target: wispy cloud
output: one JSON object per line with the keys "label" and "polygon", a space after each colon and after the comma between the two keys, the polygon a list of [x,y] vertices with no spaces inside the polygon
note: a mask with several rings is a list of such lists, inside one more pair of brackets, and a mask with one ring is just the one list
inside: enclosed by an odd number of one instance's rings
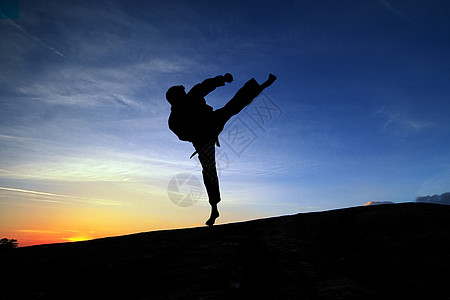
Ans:
{"label": "wispy cloud", "polygon": [[[51,193],[39,191],[30,190],[15,188],[4,187],[0,187],[0,190],[16,193],[31,194],[31,195],[46,196],[50,197],[51,199],[36,199],[33,201],[40,201],[52,203],[67,203],[68,200],[72,201],[76,201],[95,206],[104,205],[109,206],[126,205],[125,203],[117,201],[112,201],[103,199],[93,198],[80,197],[60,194]],[[57,198],[59,200],[53,200]]]}
{"label": "wispy cloud", "polygon": [[413,20],[407,16],[400,10],[392,5],[389,1],[385,0],[378,0],[388,11],[398,16],[405,21],[410,22],[408,23],[413,23]]}
{"label": "wispy cloud", "polygon": [[432,123],[420,121],[421,120],[416,120],[410,119],[403,115],[396,113],[398,114],[390,114],[387,116],[387,120],[384,125],[384,129],[389,129],[387,128],[393,125],[399,125],[406,129],[408,129],[416,131],[421,130],[425,128],[430,126]]}
{"label": "wispy cloud", "polygon": [[21,26],[17,24],[17,23],[10,19],[8,19],[9,24],[12,26],[27,37],[29,38],[38,44],[51,51],[55,54],[64,58],[65,57],[63,53],[62,53],[57,49],[56,48],[49,45],[40,39],[36,36],[31,34]]}
{"label": "wispy cloud", "polygon": [[14,231],[22,233],[26,233],[41,234],[57,234],[61,232],[57,231],[49,230],[31,229],[16,229],[18,230],[14,230]]}
{"label": "wispy cloud", "polygon": [[407,136],[411,133],[423,130],[433,125],[433,123],[425,121],[409,116],[407,112],[400,111],[396,110],[387,109],[385,106],[376,112],[376,115],[381,116],[383,120],[383,130],[385,131],[392,130],[396,133]]}
{"label": "wispy cloud", "polygon": [[27,137],[18,136],[14,135],[0,134],[0,141],[13,142],[35,142],[39,141],[38,139]]}
{"label": "wispy cloud", "polygon": [[67,197],[72,198],[72,197],[64,195],[49,193],[36,191],[19,189],[15,188],[12,188],[0,187],[0,190],[15,192],[25,193],[37,195],[53,196],[60,197]]}

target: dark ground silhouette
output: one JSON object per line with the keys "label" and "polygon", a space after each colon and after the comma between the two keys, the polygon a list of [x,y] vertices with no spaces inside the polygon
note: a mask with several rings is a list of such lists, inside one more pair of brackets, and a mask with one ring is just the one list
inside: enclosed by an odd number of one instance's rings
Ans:
{"label": "dark ground silhouette", "polygon": [[301,214],[237,223],[188,229],[158,231],[82,242],[46,245],[19,248],[0,256],[3,277],[0,283],[0,299],[449,299],[448,272],[450,265],[450,206],[421,203],[409,203],[358,207],[324,212]]}
{"label": "dark ground silhouette", "polygon": [[205,97],[217,88],[233,81],[233,77],[229,72],[224,75],[220,75],[213,78],[209,78],[196,85],[186,93],[184,86],[180,85],[169,88],[166,94],[166,98],[171,105],[171,111],[168,122],[169,127],[178,137],[181,141],[188,141],[192,143],[195,149],[194,155],[198,153],[199,159],[202,166],[202,175],[211,207],[211,213],[210,218],[206,221],[206,225],[211,226],[215,223],[215,220],[219,217],[218,204],[221,200],[218,177],[217,175],[215,155],[215,146],[221,146],[218,138],[226,123],[231,117],[237,114],[254,100],[263,90],[271,85],[277,78],[271,73],[268,79],[261,85],[253,78],[246,82],[242,88],[238,90],[235,96],[222,108],[215,110],[210,106],[206,104]]}
{"label": "dark ground silhouette", "polygon": [[2,251],[6,251],[17,248],[18,247],[18,243],[16,239],[14,239],[2,238],[0,241],[0,252]]}

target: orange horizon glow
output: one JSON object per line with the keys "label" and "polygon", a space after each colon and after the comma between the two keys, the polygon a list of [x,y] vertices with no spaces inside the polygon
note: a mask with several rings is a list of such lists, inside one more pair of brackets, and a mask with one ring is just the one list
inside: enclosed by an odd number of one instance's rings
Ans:
{"label": "orange horizon glow", "polygon": [[[208,218],[210,211],[210,204],[204,198],[192,207],[178,207],[168,199],[166,190],[151,190],[151,193],[137,189],[128,182],[125,187],[122,182],[100,183],[90,183],[83,182],[65,187],[68,191],[51,193],[46,191],[32,189],[4,188],[0,189],[0,196],[3,200],[3,205],[0,211],[0,238],[16,239],[19,247],[23,247],[47,244],[75,242],[154,231],[198,227],[205,226],[204,222]],[[221,207],[221,216],[217,224],[253,219],[261,215],[261,212],[256,212],[251,208],[238,210],[233,206]]]}
{"label": "orange horizon glow", "polygon": [[[153,221],[147,223],[153,223],[153,227],[148,224],[142,224],[145,226],[136,226],[136,224],[129,223],[124,226],[119,228],[98,230],[79,230],[67,229],[62,227],[59,230],[52,227],[29,230],[11,230],[2,232],[2,238],[5,237],[9,239],[16,239],[18,243],[18,247],[24,247],[60,243],[77,242],[119,236],[128,235],[137,233],[177,229],[201,227],[205,226],[205,224],[200,222],[180,223],[182,222],[167,222],[165,223]],[[225,212],[222,215],[223,219],[216,224],[221,224],[236,220],[229,219],[232,216]],[[244,220],[248,220],[251,218],[244,218]]]}
{"label": "orange horizon glow", "polygon": [[[109,237],[131,234],[137,232],[125,232],[120,230],[116,232],[103,232],[82,233],[60,232],[47,233],[44,229],[42,232],[26,232],[19,231],[8,233],[5,237],[9,239],[16,239],[18,243],[18,247],[24,247],[40,245],[60,243],[75,242],[85,241]],[[151,229],[147,229],[147,231],[152,231]],[[155,228],[154,230],[159,230]]]}
{"label": "orange horizon glow", "polygon": [[103,231],[98,231],[78,232],[75,230],[65,230],[57,231],[53,229],[51,230],[42,229],[38,230],[16,230],[8,232],[3,232],[7,234],[2,234],[2,238],[4,237],[17,240],[19,248],[25,247],[72,242],[79,242],[111,237],[126,235],[137,233],[184,228],[200,227],[205,225],[197,222],[192,224],[189,226],[184,226],[180,224],[177,224],[179,226],[174,226],[175,224],[166,224],[166,226],[159,226],[151,228],[150,227],[144,228],[136,228],[126,231],[122,229],[118,229],[117,231],[111,231],[107,230]]}
{"label": "orange horizon glow", "polygon": [[[123,205],[95,205],[77,202],[75,197],[58,194],[15,189],[3,189],[2,193],[13,205],[5,206],[0,213],[0,237],[17,240],[19,247],[58,243],[76,242],[108,237],[159,230],[188,227],[199,219],[204,219],[199,215],[207,215],[204,207],[196,207],[193,214],[193,210],[176,208],[168,199],[154,200],[160,205],[154,206],[152,201],[146,199],[139,201],[138,197],[133,197],[135,202],[129,200]],[[51,196],[50,201],[41,201],[43,196]],[[61,198],[70,199],[63,203],[57,203]],[[111,197],[111,201],[117,201],[118,197]]]}

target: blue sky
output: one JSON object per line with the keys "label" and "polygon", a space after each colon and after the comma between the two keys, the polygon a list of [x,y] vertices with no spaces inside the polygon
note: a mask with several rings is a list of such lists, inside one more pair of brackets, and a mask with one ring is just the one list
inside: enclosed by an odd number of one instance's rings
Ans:
{"label": "blue sky", "polygon": [[228,162],[219,161],[222,196],[220,223],[278,215],[362,205],[369,201],[414,201],[415,197],[448,192],[450,187],[450,88],[450,35],[449,4],[445,1],[265,1],[259,2],[243,1],[114,1],[20,1],[20,19],[0,20],[0,217],[0,230],[12,236],[24,233],[45,235],[77,233],[81,236],[92,237],[156,229],[201,225],[208,214],[208,202],[204,196],[193,206],[186,208],[175,207],[167,195],[167,185],[173,177],[184,171],[200,177],[199,161],[188,157],[194,150],[189,143],[179,141],[166,125],[170,107],[163,97],[168,86],[182,84],[189,88],[206,78],[229,72],[234,75],[235,82],[215,91],[206,98],[208,103],[219,109],[251,77],[264,82],[269,72],[277,75],[279,80],[262,95],[280,110],[260,128],[245,112],[236,121],[246,124],[255,138],[239,156],[223,143],[221,153],[227,155]]}

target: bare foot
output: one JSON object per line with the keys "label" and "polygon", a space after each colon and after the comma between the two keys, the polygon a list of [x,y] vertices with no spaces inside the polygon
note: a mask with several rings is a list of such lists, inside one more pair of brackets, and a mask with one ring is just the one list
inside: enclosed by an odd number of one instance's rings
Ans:
{"label": "bare foot", "polygon": [[214,225],[215,221],[219,216],[220,215],[218,211],[217,206],[212,206],[210,218],[207,220],[205,224],[208,226],[210,226]]}

